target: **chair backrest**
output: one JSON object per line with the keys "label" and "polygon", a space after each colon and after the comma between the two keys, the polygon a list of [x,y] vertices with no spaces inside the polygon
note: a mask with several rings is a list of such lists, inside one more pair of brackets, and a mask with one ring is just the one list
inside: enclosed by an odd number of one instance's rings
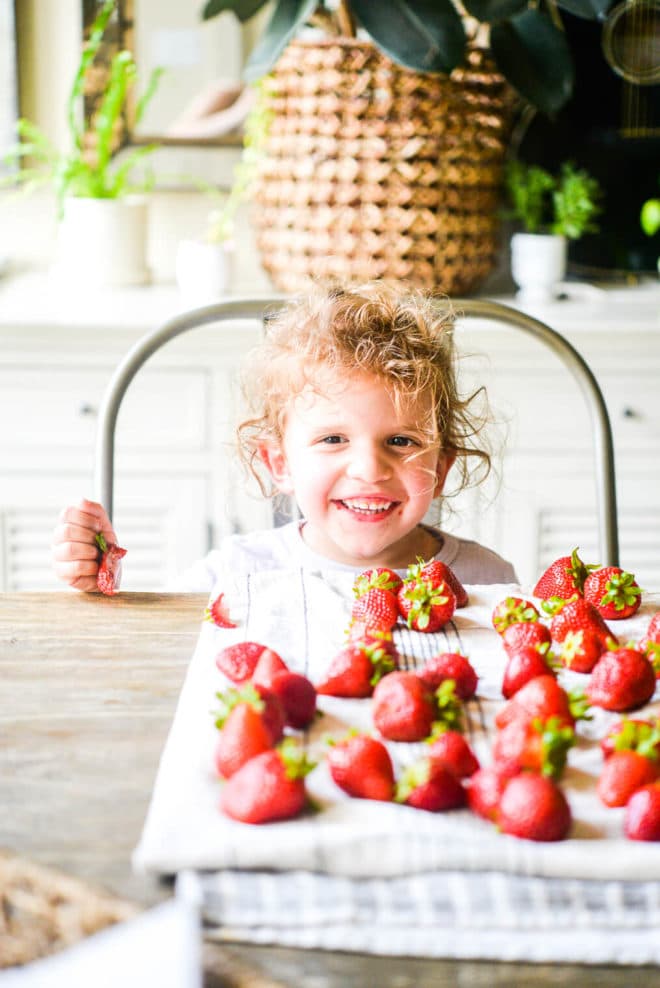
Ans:
{"label": "chair backrest", "polygon": [[[601,390],[590,368],[580,354],[562,335],[539,320],[513,308],[491,301],[471,299],[453,299],[450,304],[439,300],[438,305],[449,304],[461,319],[493,320],[531,336],[551,350],[566,366],[578,383],[587,403],[592,422],[596,479],[600,557],[604,565],[618,565],[619,553],[613,439],[610,421]],[[108,386],[100,409],[95,458],[95,495],[113,517],[115,428],[121,402],[135,374],[149,358],[166,343],[184,333],[206,325],[240,319],[259,319],[283,302],[282,297],[255,299],[239,299],[221,302],[178,315],[159,328],[143,336],[126,355],[117,368]]]}

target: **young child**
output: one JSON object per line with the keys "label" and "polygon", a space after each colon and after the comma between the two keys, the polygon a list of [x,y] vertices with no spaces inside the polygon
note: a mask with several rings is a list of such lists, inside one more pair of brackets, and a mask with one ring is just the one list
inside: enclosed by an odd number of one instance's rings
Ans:
{"label": "young child", "polygon": [[[289,303],[266,323],[265,339],[252,355],[243,377],[251,416],[238,427],[239,451],[263,490],[292,496],[302,519],[274,529],[231,536],[187,573],[180,589],[210,591],[220,572],[245,574],[261,570],[297,567],[360,569],[384,565],[402,571],[419,557],[443,560],[464,584],[517,582],[512,566],[491,550],[428,525],[424,520],[435,499],[442,494],[449,469],[456,464],[462,488],[473,480],[472,462],[489,472],[490,456],[476,444],[482,421],[472,410],[473,395],[465,399],[458,394],[452,318],[425,294],[406,286],[375,282],[346,289],[317,289]],[[82,591],[96,590],[97,556],[95,534],[101,531],[109,542],[118,540],[103,506],[87,500],[64,510],[52,539],[55,572],[65,582]]]}

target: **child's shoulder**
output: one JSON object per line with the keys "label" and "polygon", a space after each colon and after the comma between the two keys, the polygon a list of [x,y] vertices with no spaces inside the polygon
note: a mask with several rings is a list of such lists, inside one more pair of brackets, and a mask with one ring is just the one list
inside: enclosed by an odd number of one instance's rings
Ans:
{"label": "child's shoulder", "polygon": [[443,546],[438,557],[452,568],[462,583],[469,584],[509,584],[519,582],[512,564],[493,550],[475,541],[443,532],[442,536]]}

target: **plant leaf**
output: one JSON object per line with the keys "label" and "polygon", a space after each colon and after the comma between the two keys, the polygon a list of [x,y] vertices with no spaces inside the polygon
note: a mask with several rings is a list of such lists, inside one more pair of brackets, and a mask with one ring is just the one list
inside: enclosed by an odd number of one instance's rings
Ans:
{"label": "plant leaf", "polygon": [[535,9],[529,9],[511,19],[493,24],[491,31],[491,50],[499,69],[519,94],[548,116],[552,116],[565,104],[572,94],[574,79],[573,63],[569,47],[563,32],[555,26],[548,16]]}
{"label": "plant leaf", "polygon": [[466,39],[465,31],[461,18],[451,0],[390,0],[386,3],[377,4],[370,0],[352,0],[351,7],[357,19],[379,48],[396,62],[416,71],[448,73],[463,61]]}
{"label": "plant leaf", "polygon": [[269,1],[267,0],[208,0],[202,11],[202,20],[208,20],[226,11],[232,11],[242,24],[249,19]]}
{"label": "plant leaf", "polygon": [[82,149],[83,124],[77,120],[77,103],[83,92],[86,72],[98,52],[108,22],[116,6],[116,0],[106,0],[91,28],[89,38],[83,49],[81,57],[67,102],[67,116],[70,133],[74,144],[77,148]]}
{"label": "plant leaf", "polygon": [[602,20],[608,11],[616,0],[557,0],[557,5],[562,9],[581,18],[589,20]]}
{"label": "plant leaf", "polygon": [[492,23],[508,18],[528,8],[528,0],[466,0],[464,5],[469,14],[481,22]]}
{"label": "plant leaf", "polygon": [[245,67],[244,74],[247,81],[254,81],[269,72],[289,42],[318,6],[317,0],[278,0],[277,4],[262,37],[253,50]]}

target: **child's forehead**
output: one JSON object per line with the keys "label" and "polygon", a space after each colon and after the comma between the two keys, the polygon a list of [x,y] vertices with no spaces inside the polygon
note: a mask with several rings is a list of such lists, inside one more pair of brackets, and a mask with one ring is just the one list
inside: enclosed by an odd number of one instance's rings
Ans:
{"label": "child's forehead", "polygon": [[395,383],[384,375],[362,370],[351,371],[323,366],[305,372],[304,377],[290,395],[289,406],[293,405],[300,410],[321,406],[325,408],[335,405],[339,408],[344,407],[347,399],[357,395],[362,396],[376,395],[389,398],[393,407],[401,414],[428,412],[433,402],[428,394],[411,393],[400,385],[396,387]]}

